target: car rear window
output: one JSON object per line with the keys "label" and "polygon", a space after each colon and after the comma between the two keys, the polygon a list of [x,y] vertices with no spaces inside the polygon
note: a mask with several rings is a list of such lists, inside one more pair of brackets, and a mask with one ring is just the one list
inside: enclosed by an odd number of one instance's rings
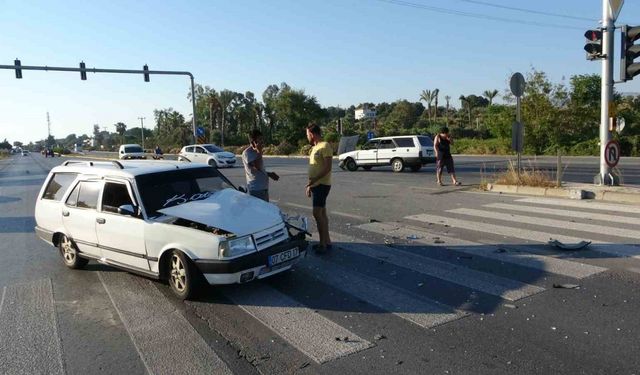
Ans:
{"label": "car rear window", "polygon": [[398,146],[399,147],[415,147],[415,142],[414,144],[413,138],[407,137],[403,138],[394,138],[394,140]]}
{"label": "car rear window", "polygon": [[223,149],[217,146],[213,145],[207,145],[203,147],[208,150],[208,151],[212,153],[223,152]]}
{"label": "car rear window", "polygon": [[424,136],[419,136],[418,139],[422,147],[423,146],[433,147],[433,142],[430,137]]}
{"label": "car rear window", "polygon": [[77,175],[76,173],[55,173],[51,179],[44,193],[43,198],[49,200],[60,201],[71,184],[75,179]]}
{"label": "car rear window", "polygon": [[144,152],[142,148],[138,146],[127,146],[123,149],[125,149],[125,153],[142,153]]}

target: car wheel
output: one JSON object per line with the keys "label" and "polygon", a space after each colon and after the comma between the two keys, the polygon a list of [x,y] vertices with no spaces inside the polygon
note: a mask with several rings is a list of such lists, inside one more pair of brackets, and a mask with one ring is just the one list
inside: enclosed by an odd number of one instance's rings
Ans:
{"label": "car wheel", "polygon": [[372,166],[364,166],[363,169],[367,171],[370,171],[372,168]]}
{"label": "car wheel", "polygon": [[176,250],[173,250],[169,263],[169,283],[172,291],[177,297],[183,300],[189,299],[195,296],[199,285],[200,275],[193,265],[190,259],[181,252]]}
{"label": "car wheel", "polygon": [[214,159],[210,159],[208,162],[209,166],[216,168],[218,168],[218,166],[215,160]]}
{"label": "car wheel", "polygon": [[64,264],[68,267],[72,269],[82,269],[87,265],[88,261],[87,259],[79,257],[78,254],[78,250],[76,246],[71,239],[69,239],[66,235],[62,235],[58,245]]}
{"label": "car wheel", "polygon": [[345,165],[348,171],[356,171],[358,167],[357,166],[356,162],[353,159],[349,158],[348,160],[347,158]]}
{"label": "car wheel", "polygon": [[391,163],[393,172],[402,172],[404,168],[404,163],[402,159],[398,158],[394,159],[393,159]]}
{"label": "car wheel", "polygon": [[414,165],[412,166],[411,167],[411,171],[413,172],[417,172],[423,167],[420,165]]}

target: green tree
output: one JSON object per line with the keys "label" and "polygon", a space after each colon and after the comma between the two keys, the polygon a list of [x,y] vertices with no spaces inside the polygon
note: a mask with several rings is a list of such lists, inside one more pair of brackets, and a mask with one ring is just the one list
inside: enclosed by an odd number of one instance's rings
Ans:
{"label": "green tree", "polygon": [[494,89],[495,90],[487,90],[483,92],[484,97],[486,97],[489,101],[489,105],[490,107],[493,103],[493,99],[498,95],[498,90]]}
{"label": "green tree", "polygon": [[116,131],[121,138],[121,142],[124,143],[125,143],[124,138],[124,134],[126,130],[127,126],[127,125],[121,122],[117,122],[119,123],[114,124]]}

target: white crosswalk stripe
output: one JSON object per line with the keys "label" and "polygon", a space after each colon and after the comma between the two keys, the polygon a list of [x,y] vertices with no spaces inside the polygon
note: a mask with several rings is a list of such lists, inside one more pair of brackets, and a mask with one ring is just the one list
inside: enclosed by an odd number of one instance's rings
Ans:
{"label": "white crosswalk stripe", "polygon": [[147,279],[119,272],[99,272],[98,276],[109,296],[132,340],[141,358],[150,374],[232,374],[232,372],[202,338],[181,313],[175,309],[167,299]]}
{"label": "white crosswalk stripe", "polygon": [[317,257],[308,257],[305,263],[297,268],[307,271],[319,280],[360,299],[424,328],[431,328],[464,317],[468,314],[431,300],[415,295],[379,280],[350,271],[334,263],[323,260]]}
{"label": "white crosswalk stripe", "polygon": [[535,217],[520,215],[494,212],[494,211],[472,209],[468,208],[459,208],[446,211],[452,213],[478,217],[485,219],[492,219],[541,226],[551,227],[556,229],[560,229],[584,232],[590,233],[591,236],[593,233],[632,239],[640,239],[640,231],[599,225],[580,223],[563,220],[550,219],[541,217]]}
{"label": "white crosswalk stripe", "polygon": [[558,199],[542,198],[532,197],[530,198],[518,199],[517,202],[544,205],[550,205],[558,207],[569,207],[593,210],[607,211],[609,213],[625,213],[640,214],[640,206],[615,204],[611,203],[595,202],[588,200],[578,200]]}
{"label": "white crosswalk stripe", "polygon": [[[405,219],[413,220],[421,222],[448,225],[452,227],[473,231],[508,237],[541,243],[546,243],[552,238],[565,243],[578,243],[586,239],[547,232],[543,232],[521,228],[502,225],[491,224],[479,221],[465,220],[442,216],[427,214],[419,214],[405,217]],[[617,256],[640,258],[640,247],[635,245],[615,244],[607,242],[594,240],[588,249]]]}
{"label": "white crosswalk stripe", "polygon": [[456,251],[476,256],[493,259],[506,263],[514,264],[526,267],[573,278],[580,279],[606,271],[606,268],[535,254],[514,250],[498,252],[499,248],[509,248],[505,245],[495,246],[451,237],[428,231],[423,228],[419,228],[395,225],[386,223],[371,223],[360,226],[360,228],[381,234],[406,238],[410,236],[417,236],[414,242],[430,246],[443,247]]}
{"label": "white crosswalk stripe", "polygon": [[[225,294],[241,308],[272,330],[296,348],[318,363],[323,363],[372,347],[373,344],[344,328],[284,294],[266,285],[258,283],[253,283],[226,290]],[[348,337],[348,340],[335,340],[341,338]]]}
{"label": "white crosswalk stripe", "polygon": [[[346,249],[362,255],[378,259],[382,258],[389,263],[412,270],[416,272],[489,294],[497,296],[507,300],[514,301],[542,292],[544,288],[501,277],[495,275],[457,266],[449,263],[417,255],[410,252],[375,244],[366,243],[360,239],[355,242],[346,242],[339,244]],[[369,224],[364,224],[358,227],[367,230]]]}
{"label": "white crosswalk stripe", "polygon": [[61,344],[57,329],[56,315],[54,306],[52,285],[49,279],[22,284],[11,285],[3,289],[0,304],[0,374],[64,374]]}
{"label": "white crosswalk stripe", "polygon": [[557,209],[542,207],[524,206],[520,205],[497,203],[484,205],[483,207],[490,208],[494,208],[512,211],[524,212],[541,215],[549,215],[592,220],[633,225],[640,225],[640,218],[616,215],[579,211],[563,209]]}

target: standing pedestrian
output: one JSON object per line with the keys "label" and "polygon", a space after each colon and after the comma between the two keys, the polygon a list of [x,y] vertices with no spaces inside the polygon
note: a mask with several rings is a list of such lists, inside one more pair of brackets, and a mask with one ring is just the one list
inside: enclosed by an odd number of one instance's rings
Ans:
{"label": "standing pedestrian", "polygon": [[446,168],[451,177],[453,184],[457,186],[462,184],[456,179],[455,173],[454,162],[450,150],[450,145],[454,143],[449,133],[449,130],[446,126],[441,128],[440,133],[435,137],[434,144],[434,149],[436,156],[437,163],[436,167],[437,177],[437,184],[443,186],[442,179],[443,168]]}
{"label": "standing pedestrian", "polygon": [[308,183],[305,188],[307,197],[312,197],[313,215],[316,221],[319,235],[319,244],[315,246],[316,253],[324,253],[332,248],[332,244],[329,234],[329,223],[326,208],[326,202],[331,186],[331,174],[333,155],[333,150],[330,144],[322,140],[321,128],[316,123],[310,123],[306,130],[307,139],[313,147],[310,152],[308,176]]}
{"label": "standing pedestrian", "polygon": [[268,202],[269,200],[269,178],[277,181],[280,177],[274,172],[266,172],[263,159],[263,137],[261,132],[257,129],[252,129],[249,134],[250,145],[243,151],[242,156],[246,179],[248,193],[253,196]]}
{"label": "standing pedestrian", "polygon": [[153,158],[156,159],[163,159],[163,153],[159,145],[156,145],[155,150],[154,148],[154,153]]}

